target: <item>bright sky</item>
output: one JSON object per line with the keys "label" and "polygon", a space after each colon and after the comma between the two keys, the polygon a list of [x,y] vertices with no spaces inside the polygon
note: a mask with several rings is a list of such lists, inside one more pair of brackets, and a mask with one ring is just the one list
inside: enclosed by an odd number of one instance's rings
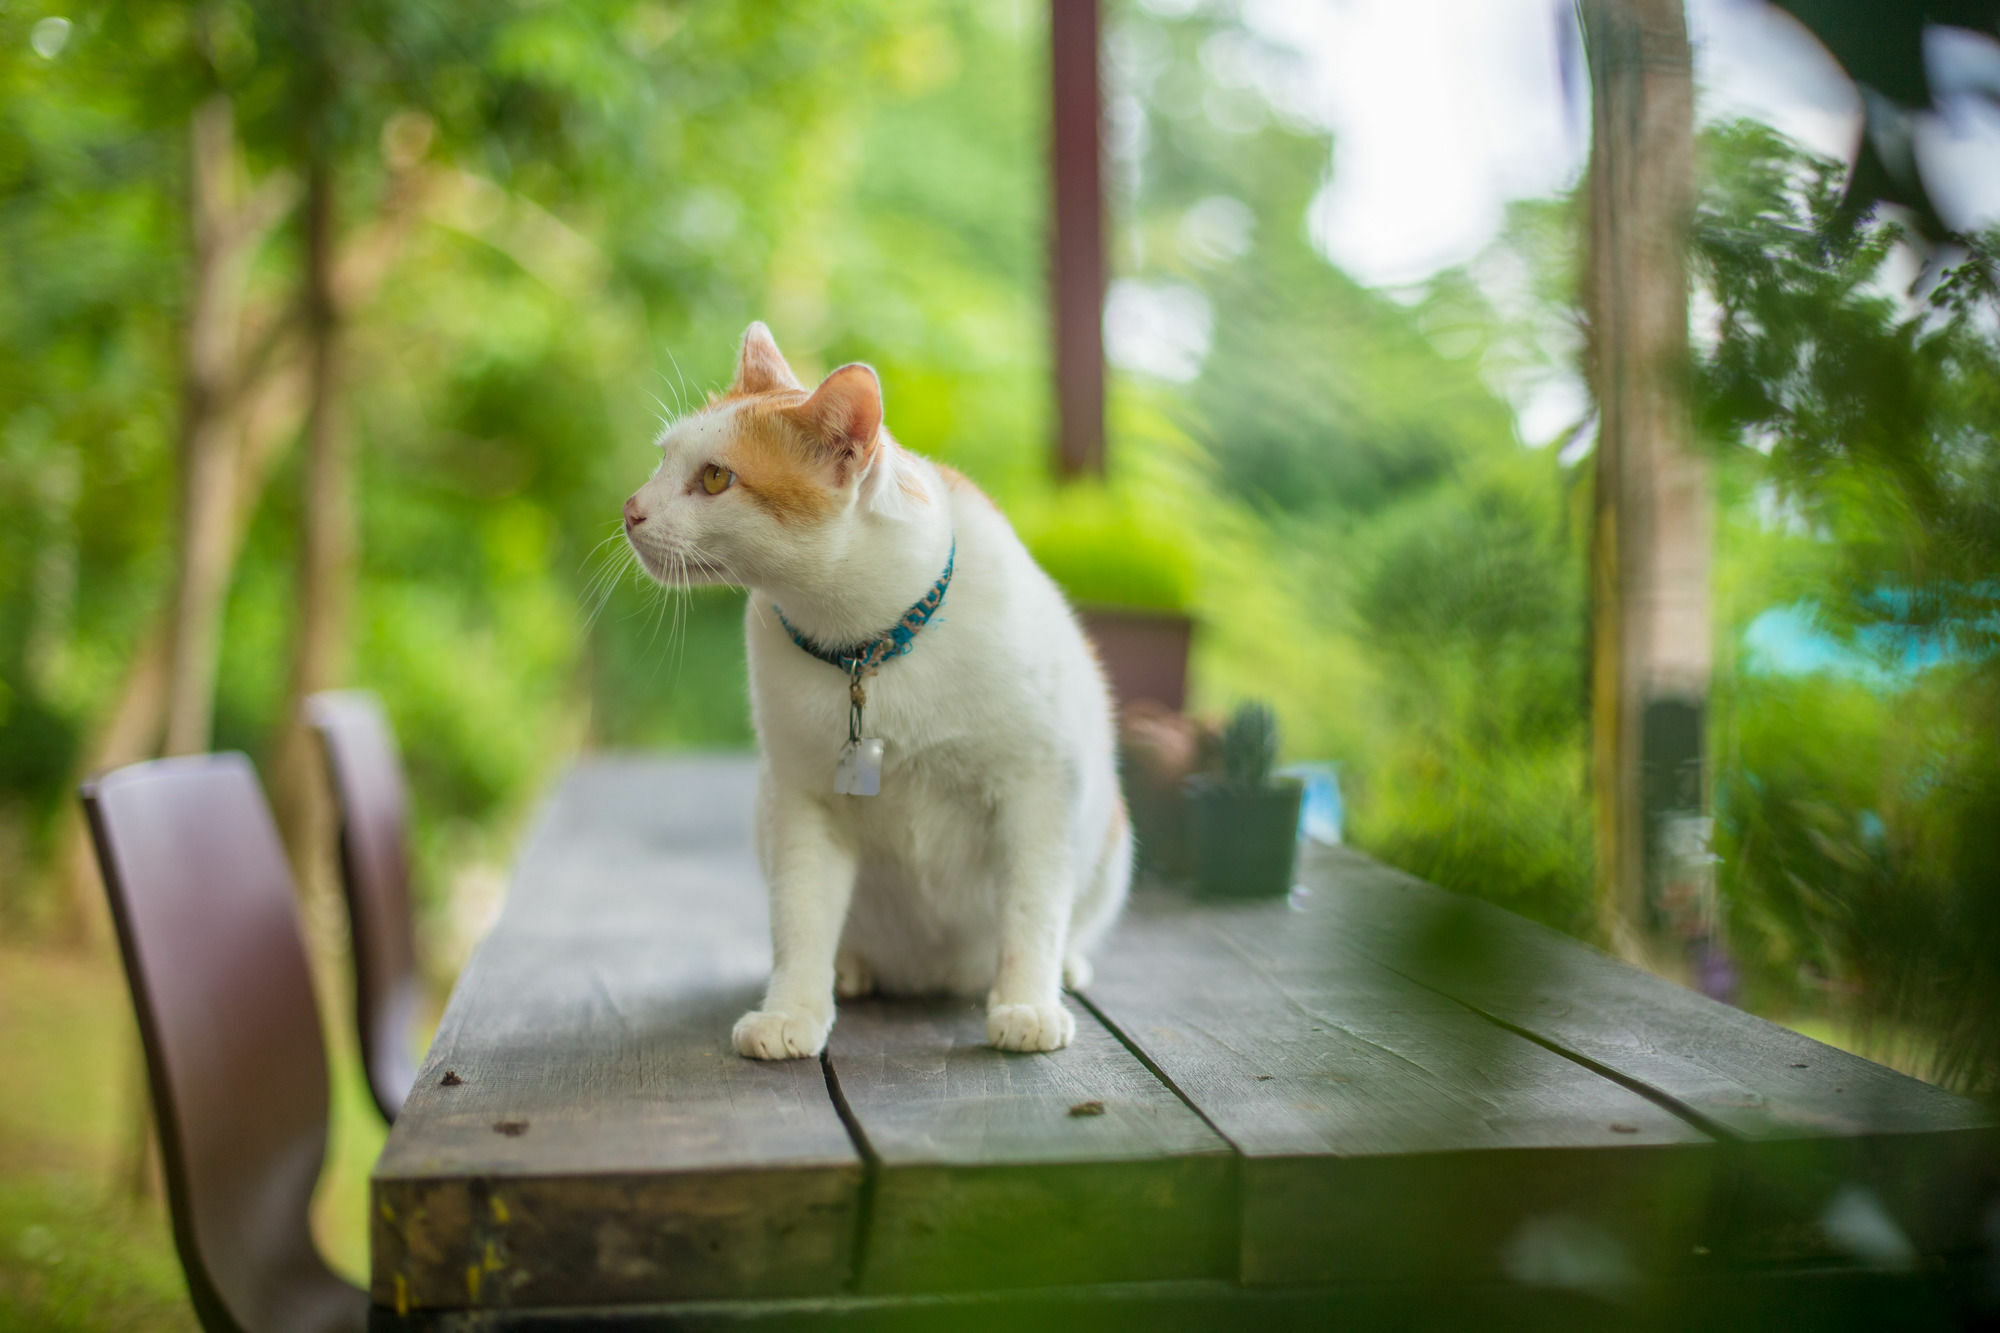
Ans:
{"label": "bright sky", "polygon": [[[1328,258],[1367,285],[1409,289],[1441,269],[1473,259],[1496,237],[1510,201],[1550,195],[1575,183],[1589,148],[1588,78],[1569,0],[1243,0],[1246,24],[1262,38],[1298,52],[1302,68],[1290,72],[1221,54],[1210,73],[1261,80],[1273,103],[1331,129],[1335,142],[1327,184],[1313,203],[1308,225]],[[1701,119],[1758,118],[1824,155],[1851,160],[1861,129],[1860,97],[1834,61],[1796,20],[1762,0],[1686,0]],[[2000,94],[2000,42],[1959,30],[1933,29],[1925,49],[1944,112],[1918,117],[1915,147],[1932,195],[1947,221],[1962,228],[2000,223],[2000,109],[1966,92],[1984,86]],[[1108,351],[1120,366],[1174,380],[1193,378],[1206,352],[1211,320],[1204,298],[1192,288],[1125,280],[1112,284],[1106,324]],[[1524,441],[1545,442],[1582,418],[1588,399],[1573,373],[1556,371],[1496,386],[1513,401]],[[1157,11],[1180,12],[1194,0],[1144,0]]]}
{"label": "bright sky", "polygon": [[[1327,0],[1314,4],[1251,0],[1245,11],[1253,30],[1302,52],[1314,72],[1315,114],[1337,137],[1329,184],[1314,206],[1311,226],[1329,257],[1366,283],[1389,286],[1412,283],[1478,252],[1495,234],[1509,200],[1545,195],[1573,183],[1589,150],[1588,88],[1570,0]],[[1826,52],[1789,16],[1760,0],[1687,0],[1703,119],[1753,115],[1821,153],[1849,159],[1860,131],[1859,97]],[[2000,108],[1959,95],[1918,123],[1918,156],[1946,219],[1960,225],[2000,222]],[[1970,33],[1936,30],[1928,51],[1930,67],[1944,89],[1981,79],[1979,52],[2000,47]]]}

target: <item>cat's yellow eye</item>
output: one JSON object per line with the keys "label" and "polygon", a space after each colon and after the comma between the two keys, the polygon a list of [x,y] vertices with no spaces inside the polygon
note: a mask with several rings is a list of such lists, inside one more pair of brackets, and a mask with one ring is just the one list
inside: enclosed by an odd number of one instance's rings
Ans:
{"label": "cat's yellow eye", "polygon": [[700,475],[700,479],[703,490],[710,495],[718,494],[727,489],[734,481],[734,473],[712,463],[704,466]]}

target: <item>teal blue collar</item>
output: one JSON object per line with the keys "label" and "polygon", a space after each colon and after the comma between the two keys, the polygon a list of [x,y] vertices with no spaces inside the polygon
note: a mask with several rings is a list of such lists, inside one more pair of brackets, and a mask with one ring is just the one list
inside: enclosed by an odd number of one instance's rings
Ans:
{"label": "teal blue collar", "polygon": [[857,680],[861,674],[873,671],[886,661],[910,651],[916,636],[926,625],[941,605],[951,580],[955,561],[955,538],[943,573],[924,597],[910,607],[894,626],[866,641],[837,648],[829,648],[814,642],[793,626],[774,602],[773,610],[795,644],[806,652]]}

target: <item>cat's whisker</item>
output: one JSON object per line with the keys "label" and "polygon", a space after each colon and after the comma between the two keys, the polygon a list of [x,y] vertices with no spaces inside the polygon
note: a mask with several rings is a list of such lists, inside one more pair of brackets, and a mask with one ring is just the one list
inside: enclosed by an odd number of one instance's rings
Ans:
{"label": "cat's whisker", "polygon": [[603,590],[604,586],[613,582],[622,571],[618,555],[614,552],[606,552],[603,543],[587,560],[596,564],[591,571],[580,594],[580,600],[588,604]]}
{"label": "cat's whisker", "polygon": [[604,592],[598,596],[600,607],[618,593],[618,589],[623,587],[628,573],[640,588],[646,587],[646,564],[629,544],[619,554],[610,571],[610,578],[604,579]]}
{"label": "cat's whisker", "polygon": [[607,546],[622,537],[623,526],[621,521],[619,530],[599,543],[584,559],[585,566],[597,561],[597,568],[591,573],[579,597],[580,604],[586,609],[582,629],[586,634],[592,630],[622,579],[628,565],[636,562],[636,555],[628,544],[607,554]]}
{"label": "cat's whisker", "polygon": [[604,549],[609,544],[620,539],[623,535],[623,520],[613,520],[611,532],[591,548],[579,562],[579,569],[586,565]]}
{"label": "cat's whisker", "polygon": [[668,653],[675,661],[669,679],[678,680],[685,649],[686,605],[690,594],[686,552],[676,552],[672,616],[673,623],[669,633]]}
{"label": "cat's whisker", "polygon": [[606,569],[616,567],[623,558],[616,548],[622,547],[629,555],[629,543],[625,539],[624,523],[620,520],[614,522],[612,531],[588,552],[581,563],[580,568],[599,561],[597,572],[601,573]]}
{"label": "cat's whisker", "polygon": [[678,400],[682,405],[682,413],[686,410],[685,405],[688,393],[688,388],[684,374],[672,349],[669,347],[665,349],[674,368],[679,384],[679,391]]}
{"label": "cat's whisker", "polygon": [[[665,583],[656,584],[659,594],[658,598],[653,604],[649,619],[647,646],[649,652],[656,646],[660,631],[666,622],[666,614],[670,604],[670,594]],[[657,673],[657,660],[654,668]]]}

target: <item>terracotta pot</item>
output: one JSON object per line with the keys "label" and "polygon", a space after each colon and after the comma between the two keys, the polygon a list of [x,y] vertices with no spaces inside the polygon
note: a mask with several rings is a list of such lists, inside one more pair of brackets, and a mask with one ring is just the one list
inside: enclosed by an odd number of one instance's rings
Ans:
{"label": "terracotta pot", "polygon": [[1193,622],[1187,615],[1112,607],[1091,606],[1079,608],[1079,616],[1102,661],[1120,709],[1142,700],[1151,700],[1178,712],[1184,705]]}

